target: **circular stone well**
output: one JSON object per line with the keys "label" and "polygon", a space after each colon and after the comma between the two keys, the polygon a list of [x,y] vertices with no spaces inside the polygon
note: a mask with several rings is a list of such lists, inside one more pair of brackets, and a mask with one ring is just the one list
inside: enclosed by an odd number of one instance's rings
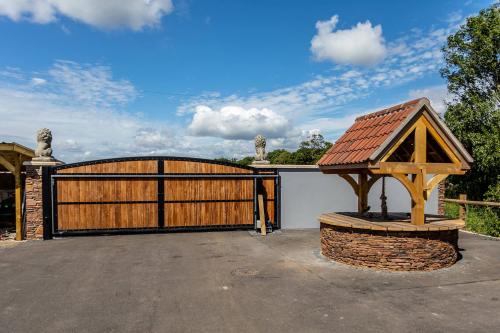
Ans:
{"label": "circular stone well", "polygon": [[324,256],[339,262],[351,265],[384,270],[403,271],[426,271],[452,266],[458,260],[458,230],[461,224],[454,221],[440,221],[419,226],[415,226],[407,222],[401,221],[370,221],[370,219],[358,218],[336,213],[320,215],[321,241],[321,251]]}

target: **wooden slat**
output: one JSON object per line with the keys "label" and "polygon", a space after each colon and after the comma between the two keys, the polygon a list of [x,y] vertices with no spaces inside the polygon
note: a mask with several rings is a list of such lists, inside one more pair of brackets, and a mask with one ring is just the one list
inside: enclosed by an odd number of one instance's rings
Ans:
{"label": "wooden slat", "polygon": [[231,174],[236,173],[242,173],[247,174],[252,173],[252,170],[236,167],[210,163],[193,161],[187,161],[166,160],[164,163],[164,173],[193,173],[191,174],[205,173],[211,174],[212,173],[227,173]]}
{"label": "wooden slat", "polygon": [[459,220],[438,220],[435,218],[430,217],[428,222],[423,225],[415,225],[411,224],[409,219],[405,218],[398,220],[389,220],[383,221],[362,217],[357,217],[349,215],[345,213],[325,213],[320,215],[318,218],[320,222],[337,226],[358,229],[370,230],[391,231],[417,232],[420,231],[438,231],[458,229],[464,226],[463,222]]}
{"label": "wooden slat", "polygon": [[56,172],[59,174],[92,173],[157,173],[157,161],[153,160],[140,160],[136,161],[122,161],[101,163],[78,166],[70,168],[61,169]]}
{"label": "wooden slat", "polygon": [[459,199],[450,199],[446,198],[442,201],[447,202],[461,204],[477,205],[481,206],[500,207],[500,202],[482,201],[461,200]]}
{"label": "wooden slat", "polygon": [[263,194],[259,194],[258,197],[259,217],[260,222],[261,226],[261,235],[266,235],[266,221],[265,214],[266,216],[264,202],[264,198]]}
{"label": "wooden slat", "polygon": [[58,206],[58,229],[63,231],[66,230],[89,230],[110,229],[133,228],[148,228],[157,227],[157,204],[105,204],[99,205],[76,204],[72,205],[62,205]]}
{"label": "wooden slat", "polygon": [[100,202],[123,201],[157,201],[157,180],[130,179],[92,180],[86,179],[67,179],[63,178],[57,180],[57,198],[58,202]]}

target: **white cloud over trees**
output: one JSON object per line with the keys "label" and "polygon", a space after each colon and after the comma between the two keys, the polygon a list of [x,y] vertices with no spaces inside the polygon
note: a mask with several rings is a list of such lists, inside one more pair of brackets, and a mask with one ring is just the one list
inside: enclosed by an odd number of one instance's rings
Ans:
{"label": "white cloud over trees", "polygon": [[284,116],[266,108],[261,109],[255,108],[246,109],[238,106],[226,106],[220,109],[215,110],[207,106],[199,105],[196,109],[188,128],[190,134],[198,136],[210,136],[228,139],[252,139],[258,133],[271,138],[278,137],[284,137],[289,127],[289,122]]}

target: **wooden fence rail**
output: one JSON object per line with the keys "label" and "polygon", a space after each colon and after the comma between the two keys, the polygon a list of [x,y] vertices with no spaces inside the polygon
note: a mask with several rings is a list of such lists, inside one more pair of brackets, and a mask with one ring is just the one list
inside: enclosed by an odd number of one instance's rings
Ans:
{"label": "wooden fence rail", "polygon": [[443,201],[445,202],[456,203],[460,205],[459,210],[459,217],[460,219],[465,220],[466,217],[467,205],[488,206],[489,207],[500,207],[500,202],[480,201],[475,201],[467,200],[467,198],[466,194],[460,194],[458,199],[451,199],[445,198]]}

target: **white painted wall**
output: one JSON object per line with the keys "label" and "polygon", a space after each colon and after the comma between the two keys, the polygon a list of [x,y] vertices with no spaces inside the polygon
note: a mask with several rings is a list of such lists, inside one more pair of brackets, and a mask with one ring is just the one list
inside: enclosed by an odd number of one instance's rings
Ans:
{"label": "white painted wall", "polygon": [[[281,229],[319,228],[318,215],[326,212],[357,211],[357,198],[349,184],[337,175],[327,175],[322,173],[317,169],[292,169],[284,168],[278,170],[281,177]],[[411,208],[411,202],[409,194],[400,182],[388,176],[386,182],[386,193],[389,212],[409,212]],[[380,212],[381,179],[373,185],[369,193],[369,204],[374,212]],[[426,203],[425,213],[437,214],[438,198],[437,200],[437,186]]]}

